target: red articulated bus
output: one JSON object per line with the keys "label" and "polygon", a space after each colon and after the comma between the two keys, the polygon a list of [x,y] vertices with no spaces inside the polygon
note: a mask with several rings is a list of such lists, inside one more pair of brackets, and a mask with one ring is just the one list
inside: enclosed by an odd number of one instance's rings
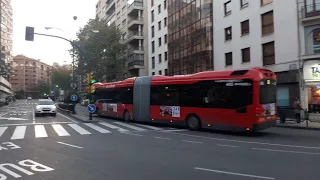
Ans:
{"label": "red articulated bus", "polygon": [[231,131],[258,131],[275,125],[276,121],[276,75],[270,70],[259,68],[252,69],[202,72],[190,75],[166,76],[157,75],[149,77],[140,77],[127,79],[123,81],[112,83],[95,83],[95,99],[105,99],[97,104],[99,115],[122,118],[127,121],[133,120],[139,122],[152,122],[170,124],[177,124],[184,125],[193,130],[198,130],[202,128]]}

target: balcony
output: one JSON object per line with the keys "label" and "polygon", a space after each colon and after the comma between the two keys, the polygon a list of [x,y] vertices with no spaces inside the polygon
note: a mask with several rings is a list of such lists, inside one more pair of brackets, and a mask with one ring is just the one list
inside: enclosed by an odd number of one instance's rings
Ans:
{"label": "balcony", "polygon": [[143,68],[144,64],[144,55],[142,54],[134,54],[128,57],[128,70],[138,69]]}
{"label": "balcony", "polygon": [[141,31],[131,31],[127,36],[127,40],[126,38],[125,43],[128,43],[140,40],[143,40],[144,39],[143,34],[143,32]]}
{"label": "balcony", "polygon": [[141,0],[136,0],[128,7],[127,12],[127,13],[130,17],[132,15],[136,15],[136,16],[138,15],[138,11],[141,10],[143,10],[143,1]]}
{"label": "balcony", "polygon": [[128,29],[133,30],[138,30],[139,26],[138,28],[139,25],[143,25],[144,22],[143,17],[136,17],[132,18],[129,18],[127,25]]}
{"label": "balcony", "polygon": [[320,3],[314,3],[312,4],[303,6],[302,8],[301,6],[301,21],[304,23],[311,23],[316,22],[320,23]]}
{"label": "balcony", "polygon": [[128,55],[131,56],[133,54],[144,54],[144,47],[138,47],[140,46],[136,47],[132,47],[128,49]]}

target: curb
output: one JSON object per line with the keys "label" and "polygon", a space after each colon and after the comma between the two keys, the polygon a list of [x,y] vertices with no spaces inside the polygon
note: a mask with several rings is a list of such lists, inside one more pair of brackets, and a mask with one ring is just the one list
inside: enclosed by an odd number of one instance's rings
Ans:
{"label": "curb", "polygon": [[56,108],[60,111],[59,112],[63,113],[63,114],[68,116],[79,121],[81,121],[87,123],[95,123],[100,121],[98,120],[93,120],[95,119],[91,120],[85,120],[75,116],[73,116],[72,112],[68,110],[62,109],[58,107]]}
{"label": "curb", "polygon": [[303,127],[289,126],[281,125],[277,125],[273,127],[287,128],[296,129],[311,130],[320,130],[320,128],[312,127]]}

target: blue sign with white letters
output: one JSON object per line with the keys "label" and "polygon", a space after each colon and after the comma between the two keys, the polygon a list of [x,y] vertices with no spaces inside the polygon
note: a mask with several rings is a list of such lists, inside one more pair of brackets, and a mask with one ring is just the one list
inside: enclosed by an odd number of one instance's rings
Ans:
{"label": "blue sign with white letters", "polygon": [[71,101],[77,101],[78,100],[78,96],[76,95],[71,95]]}
{"label": "blue sign with white letters", "polygon": [[89,113],[94,113],[96,110],[96,106],[94,104],[90,104],[87,106]]}

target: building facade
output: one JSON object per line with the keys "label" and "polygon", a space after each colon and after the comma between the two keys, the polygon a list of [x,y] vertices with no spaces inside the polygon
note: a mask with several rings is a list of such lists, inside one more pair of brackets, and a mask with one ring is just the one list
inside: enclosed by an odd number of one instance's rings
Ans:
{"label": "building facade", "polygon": [[[147,42],[148,34],[148,27],[146,26],[148,21],[147,11],[143,10],[147,8],[147,3],[142,0],[104,0],[100,0],[97,4],[97,16],[100,20],[102,19],[109,25],[114,25],[121,31],[122,35],[122,41],[128,45],[127,56],[127,71],[124,76],[126,77],[139,76],[147,75],[148,71],[148,40]],[[104,7],[106,8],[99,8]]]}
{"label": "building facade", "polygon": [[275,72],[277,76],[278,89],[277,96],[279,106],[292,107],[293,102],[295,97],[299,96],[299,83],[298,60],[299,55],[298,51],[299,45],[298,39],[297,8],[297,3],[293,0],[243,0],[239,1],[224,0],[220,1],[214,1],[213,8],[213,18],[214,34],[213,39],[215,51],[214,56],[214,60],[215,70],[263,67],[269,69]]}
{"label": "building facade", "polygon": [[148,3],[148,38],[149,52],[148,50],[149,56],[149,75],[168,75],[168,10],[167,12],[168,6],[168,0],[149,0]]}
{"label": "building facade", "polygon": [[32,59],[22,55],[18,55],[13,58],[13,72],[11,80],[12,88],[14,91],[18,91],[22,90],[25,92],[25,96],[29,96],[30,95],[33,97],[37,98],[39,95],[39,82],[47,83],[51,88],[51,78],[52,66],[48,65],[44,63],[39,60]]}
{"label": "building facade", "polygon": [[213,0],[191,0],[187,1],[183,0],[168,0],[168,75],[190,74],[203,71],[212,70],[214,69],[213,60],[213,37]]}
{"label": "building facade", "polygon": [[0,15],[0,30],[1,34],[0,47],[1,54],[0,65],[0,98],[7,96],[12,94],[11,88],[11,84],[8,81],[10,80],[12,71],[12,33],[13,35],[12,11],[11,0],[2,0],[1,2]]}

